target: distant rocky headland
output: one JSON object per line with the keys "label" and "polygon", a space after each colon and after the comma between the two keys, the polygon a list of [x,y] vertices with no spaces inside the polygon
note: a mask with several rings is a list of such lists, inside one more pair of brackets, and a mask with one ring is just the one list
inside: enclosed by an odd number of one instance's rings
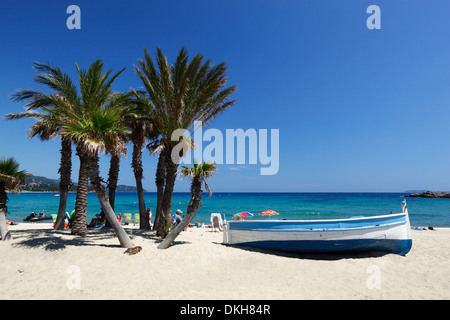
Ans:
{"label": "distant rocky headland", "polygon": [[437,193],[430,191],[424,191],[426,192],[418,193],[413,193],[406,197],[410,197],[427,198],[450,198],[450,193],[444,192],[437,192]]}
{"label": "distant rocky headland", "polygon": [[[59,179],[51,179],[41,176],[33,176],[26,178],[25,184],[21,185],[20,188],[21,191],[32,192],[59,192]],[[115,192],[136,192],[137,190],[135,186],[118,185]],[[76,192],[77,183],[73,183],[69,189],[69,192]]]}

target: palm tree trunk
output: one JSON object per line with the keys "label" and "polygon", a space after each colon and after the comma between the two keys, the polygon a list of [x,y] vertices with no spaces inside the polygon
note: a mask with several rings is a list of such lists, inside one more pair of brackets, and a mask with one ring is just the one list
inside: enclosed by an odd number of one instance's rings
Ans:
{"label": "palm tree trunk", "polygon": [[114,210],[115,202],[115,194],[117,186],[119,173],[120,169],[120,155],[114,152],[111,154],[110,165],[108,183],[108,190],[109,202],[113,210]]}
{"label": "palm tree trunk", "polygon": [[[108,194],[110,206],[111,206],[114,211],[115,201],[115,194],[117,186],[120,167],[120,155],[115,152],[112,152],[111,155],[109,172],[108,185]],[[112,227],[111,223],[107,219],[105,222],[105,227],[109,227],[108,228]]]}
{"label": "palm tree trunk", "polygon": [[161,205],[164,191],[165,175],[165,152],[166,151],[162,150],[159,156],[156,173],[155,183],[157,188],[157,206],[155,216],[155,220],[154,229],[158,229],[160,216],[161,216]]}
{"label": "palm tree trunk", "polygon": [[199,209],[202,205],[201,199],[202,197],[201,182],[198,178],[194,178],[191,188],[191,195],[192,193],[191,199],[187,207],[187,213],[182,220],[165,238],[157,247],[159,249],[166,249],[171,246],[171,245],[176,238],[189,224],[193,219]]}
{"label": "palm tree trunk", "polygon": [[149,229],[150,226],[147,219],[146,209],[143,191],[142,180],[137,179],[139,180],[136,180],[136,186],[138,195],[139,211],[140,220],[139,225],[139,229],[140,229],[144,230]]}
{"label": "palm tree trunk", "polygon": [[142,162],[142,149],[145,141],[144,137],[143,126],[137,126],[133,131],[133,140],[132,138],[133,146],[132,165],[135,178],[138,197],[139,210],[140,222],[140,229],[149,229],[149,224],[147,218],[145,202],[144,198],[142,182],[143,175]]}
{"label": "palm tree trunk", "polygon": [[82,147],[78,146],[77,149],[77,154],[80,160],[80,165],[75,206],[75,215],[71,231],[73,235],[85,236],[87,232],[87,208],[88,186],[88,170],[87,172],[88,160],[89,160]]}
{"label": "palm tree trunk", "polygon": [[10,232],[8,229],[6,222],[6,218],[7,208],[6,203],[8,199],[6,191],[6,187],[1,181],[0,183],[0,231],[1,239],[4,241],[13,239],[12,238]]}
{"label": "palm tree trunk", "polygon": [[11,234],[7,227],[6,220],[6,210],[4,209],[0,209],[0,232],[1,238],[3,241],[12,240]]}
{"label": "palm tree trunk", "polygon": [[66,207],[68,194],[71,183],[71,173],[72,163],[71,159],[72,155],[72,140],[62,137],[61,142],[61,158],[59,171],[60,175],[60,198],[59,207],[57,217],[55,224],[55,230],[63,230],[64,226]]}
{"label": "palm tree trunk", "polygon": [[117,236],[121,246],[126,248],[130,248],[134,247],[133,243],[121,225],[118,221],[114,212],[110,204],[107,193],[105,187],[101,183],[101,179],[99,175],[98,155],[91,155],[87,158],[89,158],[87,168],[88,174],[91,181],[92,186],[96,193],[102,209],[106,217],[112,226]]}
{"label": "palm tree trunk", "polygon": [[162,198],[161,207],[161,212],[159,220],[160,224],[157,230],[158,230],[157,235],[158,235],[164,238],[167,236],[169,229],[171,217],[171,212],[173,191],[177,173],[178,165],[172,161],[170,157],[171,153],[168,149],[167,151],[165,159],[166,175],[164,193]]}

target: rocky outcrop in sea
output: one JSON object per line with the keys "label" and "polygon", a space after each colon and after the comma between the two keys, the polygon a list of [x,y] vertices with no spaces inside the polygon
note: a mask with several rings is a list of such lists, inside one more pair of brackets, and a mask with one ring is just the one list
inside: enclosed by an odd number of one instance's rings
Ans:
{"label": "rocky outcrop in sea", "polygon": [[406,197],[411,197],[428,198],[450,198],[450,193],[444,192],[440,192],[436,193],[431,191],[426,191],[422,193],[413,193]]}

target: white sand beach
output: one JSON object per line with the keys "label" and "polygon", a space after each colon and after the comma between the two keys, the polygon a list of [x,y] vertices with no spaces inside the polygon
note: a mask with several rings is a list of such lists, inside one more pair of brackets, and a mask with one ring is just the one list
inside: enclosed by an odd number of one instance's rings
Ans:
{"label": "white sand beach", "polygon": [[135,228],[127,229],[135,245],[142,247],[142,251],[131,256],[124,253],[112,231],[90,230],[87,237],[83,238],[70,236],[70,231],[53,231],[50,224],[22,224],[9,227],[14,240],[0,243],[1,267],[0,280],[0,299],[232,299],[261,299],[266,300],[289,299],[450,299],[450,229],[437,227],[435,231],[413,231],[413,248],[405,257],[393,254],[379,255],[311,255],[287,254],[248,250],[222,245],[222,233],[204,229],[191,228],[181,234],[173,246],[166,250],[156,249],[159,238],[152,232],[142,232]]}

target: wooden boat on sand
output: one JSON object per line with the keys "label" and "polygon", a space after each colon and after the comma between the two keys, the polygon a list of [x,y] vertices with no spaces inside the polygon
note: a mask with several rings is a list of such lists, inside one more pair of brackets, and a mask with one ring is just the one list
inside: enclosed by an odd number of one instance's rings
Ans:
{"label": "wooden boat on sand", "polygon": [[405,199],[402,203],[402,213],[375,216],[344,219],[318,220],[261,220],[229,221],[224,229],[224,243],[237,246],[283,251],[302,252],[331,252],[354,251],[380,251],[402,255],[408,254],[412,246],[411,229],[406,202]]}

